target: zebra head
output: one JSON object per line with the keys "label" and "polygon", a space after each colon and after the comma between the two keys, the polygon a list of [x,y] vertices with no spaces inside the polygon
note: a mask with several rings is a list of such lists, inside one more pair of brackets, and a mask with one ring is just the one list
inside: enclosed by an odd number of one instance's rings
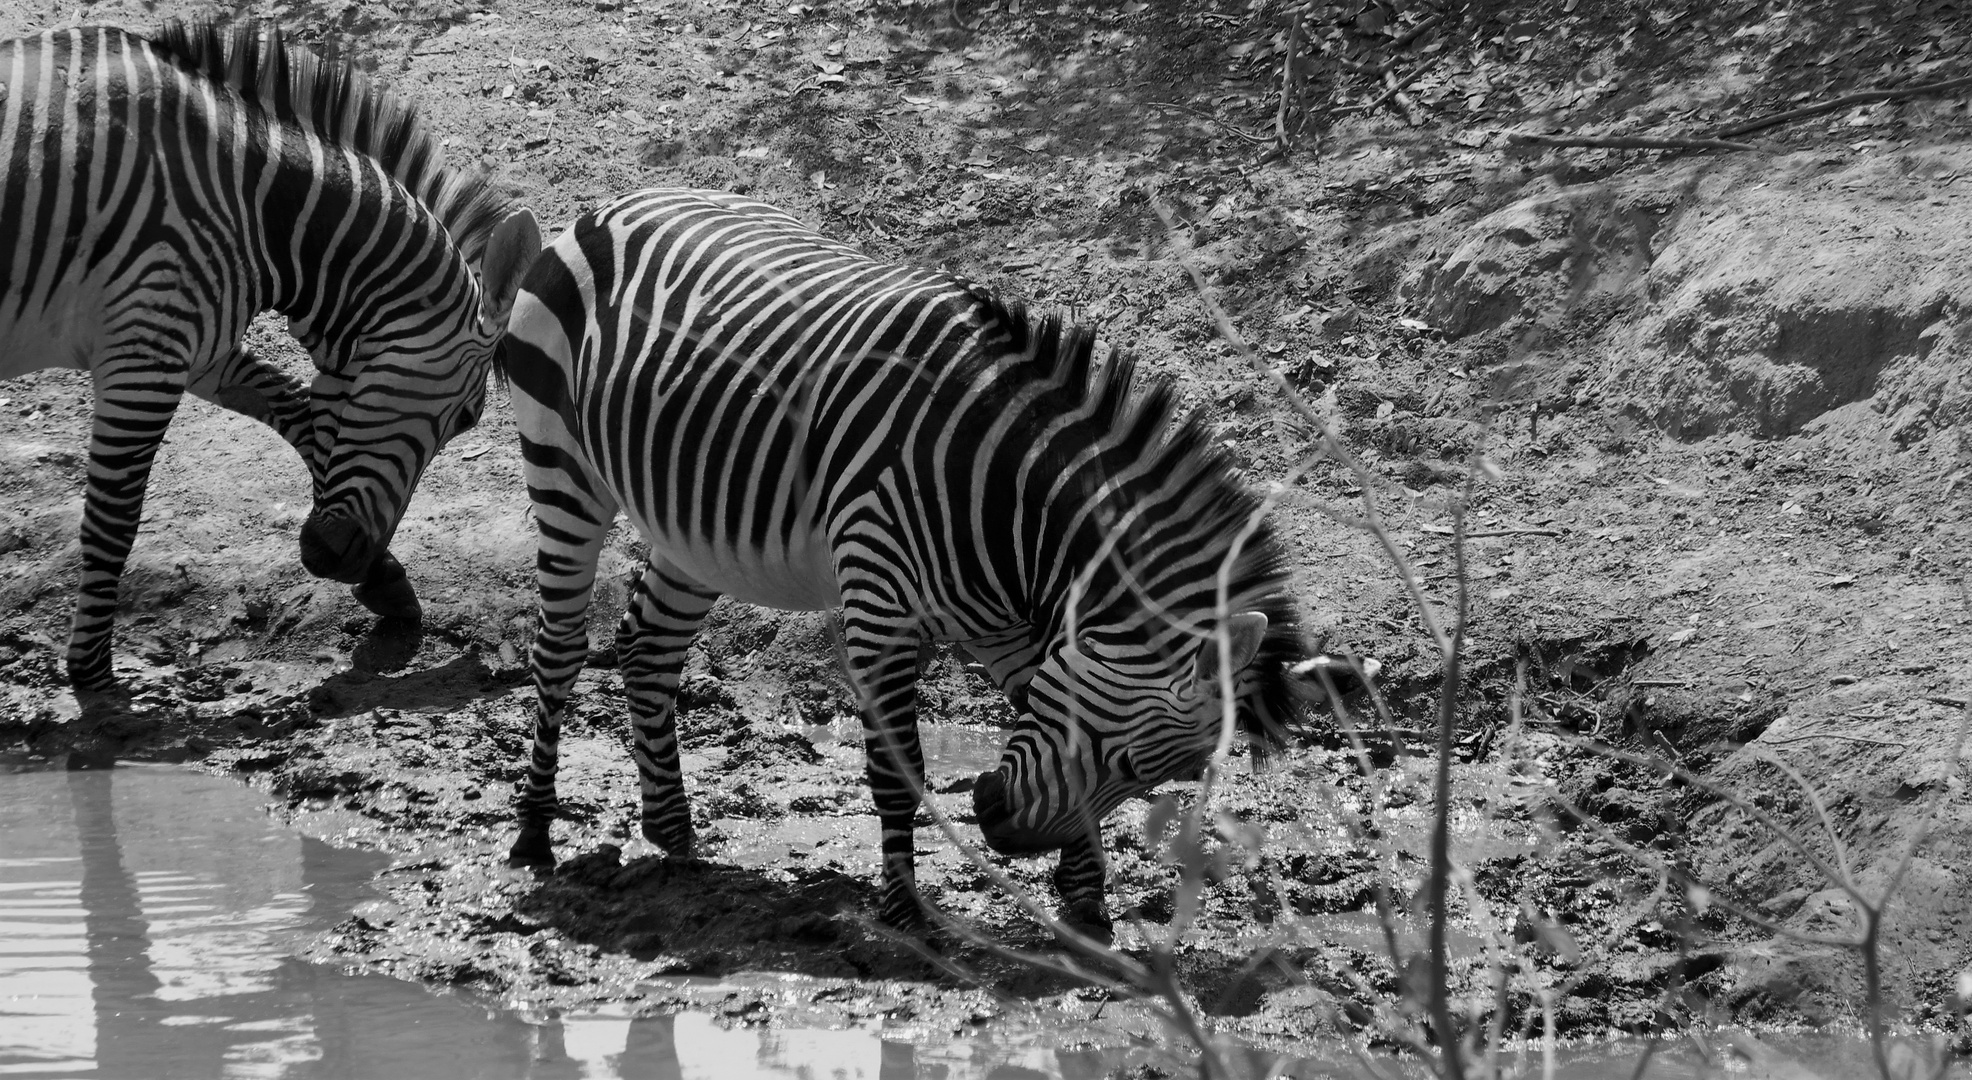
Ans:
{"label": "zebra head", "polygon": [[[1211,630],[1167,626],[1162,640],[1147,640],[1141,629],[1087,625],[1045,657],[1026,689],[1024,708],[996,769],[978,776],[974,789],[975,814],[987,844],[1003,854],[1034,854],[1096,835],[1097,823],[1115,806],[1168,780],[1195,775],[1218,746],[1230,715],[1252,727],[1256,711],[1273,707],[1267,672],[1280,667],[1271,654],[1290,648],[1291,634],[1269,634],[1269,616],[1258,610],[1236,613]],[[1230,714],[1225,690],[1232,689]]]}
{"label": "zebra head", "polygon": [[447,244],[439,274],[420,281],[415,270],[406,270],[397,283],[397,294],[371,300],[387,318],[364,333],[348,357],[321,356],[321,335],[302,334],[317,350],[318,376],[313,387],[316,499],[300,534],[301,562],[314,575],[354,584],[386,550],[422,472],[445,442],[476,424],[485,404],[487,377],[500,348],[519,282],[542,246],[534,215],[524,208],[507,215],[485,241],[477,277],[464,267],[458,250]]}

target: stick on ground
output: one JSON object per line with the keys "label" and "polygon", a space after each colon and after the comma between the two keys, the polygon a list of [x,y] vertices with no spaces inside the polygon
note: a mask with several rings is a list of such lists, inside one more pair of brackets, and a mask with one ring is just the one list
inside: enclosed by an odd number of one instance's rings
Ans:
{"label": "stick on ground", "polygon": [[1508,135],[1508,141],[1515,144],[1528,144],[1563,147],[1587,147],[1621,149],[1712,149],[1734,151],[1753,151],[1758,149],[1755,145],[1714,138],[1688,137],[1591,136],[1545,135],[1522,133],[1513,133]]}
{"label": "stick on ground", "polygon": [[1714,139],[1726,139],[1796,120],[1852,106],[1927,94],[1948,92],[1959,89],[1972,89],[1972,75],[1936,83],[1892,89],[1883,89],[1859,92],[1719,129],[1711,134]]}

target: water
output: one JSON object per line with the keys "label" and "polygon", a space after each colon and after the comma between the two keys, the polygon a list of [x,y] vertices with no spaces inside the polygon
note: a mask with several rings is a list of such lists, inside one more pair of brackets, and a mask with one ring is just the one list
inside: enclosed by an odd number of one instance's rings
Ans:
{"label": "water", "polygon": [[[349,1078],[553,1078],[557,1080],[1097,1080],[1153,1058],[1119,1031],[1112,1047],[1066,1049],[1044,1021],[1004,1022],[967,1038],[928,1042],[923,1033],[863,1029],[725,1028],[706,1015],[525,1017],[382,976],[355,975],[293,959],[298,947],[374,895],[368,883],[388,858],[336,847],[275,824],[261,796],[231,781],[179,767],[125,767],[110,771],[0,771],[0,1078]],[[1619,1045],[1564,1051],[1554,1076],[1567,1080],[1628,1078],[1642,1046]],[[1857,1039],[1795,1039],[1768,1042],[1837,1076],[1862,1075],[1867,1053]],[[1339,1047],[1325,1056],[1280,1063],[1280,1075],[1308,1080],[1370,1075]],[[1659,1052],[1647,1075],[1668,1080],[1719,1075],[1685,1050]],[[1423,1075],[1417,1064],[1383,1060],[1384,1075]],[[1273,1058],[1255,1054],[1242,1060],[1251,1075],[1264,1075]]]}
{"label": "water", "polygon": [[298,946],[374,896],[367,883],[389,858],[335,847],[275,824],[262,797],[234,782],[181,768],[138,766],[105,771],[0,771],[0,1077],[254,1078],[486,1077],[746,1080],[757,1076],[895,1080],[986,1077],[1094,1080],[1124,1061],[1125,1051],[1058,1051],[1045,1031],[993,1033],[927,1049],[868,1030],[725,1029],[703,1014],[526,1018],[388,977],[349,974],[292,958]]}

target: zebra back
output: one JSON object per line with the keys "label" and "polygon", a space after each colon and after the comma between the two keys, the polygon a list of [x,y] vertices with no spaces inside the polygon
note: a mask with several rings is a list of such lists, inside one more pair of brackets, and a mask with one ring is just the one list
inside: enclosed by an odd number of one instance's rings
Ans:
{"label": "zebra back", "polygon": [[292,46],[275,23],[247,21],[230,24],[213,21],[172,19],[147,37],[151,44],[185,71],[231,89],[248,103],[323,140],[374,159],[442,222],[468,261],[479,258],[494,227],[507,215],[509,207],[482,172],[448,169],[442,163],[438,144],[425,128],[412,104],[379,88],[357,67],[331,52],[321,56]]}

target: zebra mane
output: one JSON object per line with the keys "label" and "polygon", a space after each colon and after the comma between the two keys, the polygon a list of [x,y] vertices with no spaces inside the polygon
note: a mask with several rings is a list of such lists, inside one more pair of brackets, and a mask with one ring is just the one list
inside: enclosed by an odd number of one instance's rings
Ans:
{"label": "zebra mane", "polygon": [[443,167],[437,144],[420,123],[414,108],[374,84],[364,73],[333,54],[324,58],[289,40],[273,22],[241,22],[230,26],[200,19],[189,23],[174,18],[146,37],[154,47],[188,71],[229,88],[271,116],[296,125],[326,141],[374,159],[395,180],[419,198],[440,221],[468,260],[478,259],[493,229],[507,214],[507,205],[482,172],[457,172]]}
{"label": "zebra mane", "polygon": [[[1270,522],[1261,516],[1264,503],[1241,482],[1234,460],[1221,444],[1200,408],[1182,408],[1174,385],[1164,377],[1140,378],[1135,356],[1111,347],[1098,358],[1095,327],[1051,313],[1034,317],[1020,302],[997,299],[981,286],[965,281],[966,291],[981,303],[980,318],[1005,334],[1010,350],[1030,358],[1026,377],[1054,386],[1039,409],[1062,413],[1087,410],[1097,428],[1120,439],[1104,457],[1117,465],[1139,466],[1151,480],[1120,489],[1111,497],[1122,506],[1145,496],[1152,485],[1187,509],[1186,520],[1202,545],[1214,545],[1228,551],[1251,520],[1259,519],[1234,561],[1230,595],[1257,598],[1243,607],[1265,613],[1269,626],[1258,655],[1241,680],[1240,723],[1259,756],[1283,744],[1301,717],[1308,692],[1287,668],[1309,657],[1302,619],[1290,591],[1290,562]],[[1128,560],[1128,540],[1117,548]]]}

